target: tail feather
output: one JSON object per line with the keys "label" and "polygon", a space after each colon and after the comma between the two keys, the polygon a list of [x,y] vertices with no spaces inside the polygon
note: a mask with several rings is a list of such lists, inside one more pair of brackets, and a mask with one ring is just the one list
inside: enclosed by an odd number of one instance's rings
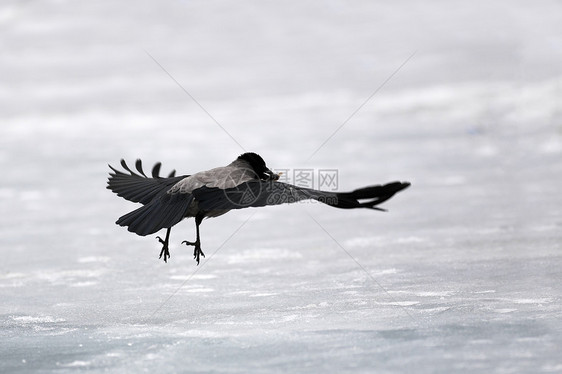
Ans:
{"label": "tail feather", "polygon": [[115,223],[119,225],[128,227],[128,231],[133,232],[139,235],[144,236],[155,233],[163,228],[169,228],[181,221],[185,216],[188,209],[193,199],[191,195],[187,196],[186,195],[168,195],[158,198],[143,206],[119,218]]}

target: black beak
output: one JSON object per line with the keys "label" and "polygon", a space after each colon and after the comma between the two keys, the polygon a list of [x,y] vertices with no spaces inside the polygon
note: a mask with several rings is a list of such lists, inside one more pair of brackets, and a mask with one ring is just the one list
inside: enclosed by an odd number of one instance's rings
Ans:
{"label": "black beak", "polygon": [[263,179],[267,181],[271,180],[275,181],[279,179],[279,174],[277,174],[268,169],[268,170],[263,173],[264,174],[264,178]]}

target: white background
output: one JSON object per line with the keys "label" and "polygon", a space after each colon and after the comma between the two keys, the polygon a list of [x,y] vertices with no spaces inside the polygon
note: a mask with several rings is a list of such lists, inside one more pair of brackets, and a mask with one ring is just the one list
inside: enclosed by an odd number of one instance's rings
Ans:
{"label": "white background", "polygon": [[[3,1],[0,7],[0,238],[0,372],[187,372],[200,373],[443,372],[562,372],[561,346],[562,116],[562,6],[557,1],[474,1],[319,2],[127,1]],[[383,205],[389,212],[339,210],[313,203],[238,211],[204,222],[200,229],[206,260],[196,267],[189,249],[179,242],[195,238],[194,220],[186,220],[172,230],[171,260],[166,264],[156,258],[161,247],[153,236],[139,237],[114,224],[117,218],[136,207],[105,190],[109,163],[142,158],[146,169],[161,160],[164,174],[174,168],[183,175],[227,164],[245,150],[259,152],[273,169],[320,168],[338,169],[340,190],[396,180],[409,180],[413,186]]]}

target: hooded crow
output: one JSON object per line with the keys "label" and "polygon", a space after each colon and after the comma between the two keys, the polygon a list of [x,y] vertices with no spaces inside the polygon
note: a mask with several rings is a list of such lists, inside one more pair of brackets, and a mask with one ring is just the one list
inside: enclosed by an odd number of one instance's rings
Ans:
{"label": "hooded crow", "polygon": [[143,170],[141,159],[137,160],[135,166],[138,174],[131,170],[123,159],[120,163],[126,172],[119,171],[110,165],[111,170],[107,188],[127,200],[143,204],[139,208],[119,218],[116,223],[141,236],[145,236],[166,229],[165,238],[156,237],[163,246],[159,256],[166,262],[170,256],[168,247],[171,228],[186,217],[194,217],[196,226],[196,238],[195,242],[185,241],[181,243],[194,247],[194,258],[198,265],[203,254],[201,247],[199,227],[204,218],[217,217],[233,209],[238,209],[297,202],[308,199],[312,199],[334,207],[346,209],[361,208],[380,210],[377,206],[411,184],[407,182],[393,182],[382,185],[375,185],[362,188],[349,192],[330,192],[311,189],[280,182],[279,175],[271,171],[266,165],[262,157],[255,153],[244,153],[228,165],[190,175],[175,176],[175,169],[166,178],[159,175],[161,163],[156,163],[152,170],[152,177],[147,177]]}

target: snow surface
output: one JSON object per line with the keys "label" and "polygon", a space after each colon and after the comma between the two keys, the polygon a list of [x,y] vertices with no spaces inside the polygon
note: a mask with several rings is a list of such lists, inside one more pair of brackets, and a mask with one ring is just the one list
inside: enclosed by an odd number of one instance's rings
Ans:
{"label": "snow surface", "polygon": [[[561,280],[562,252],[562,6],[556,1],[440,2],[248,2],[196,1],[136,2],[4,1],[0,7],[0,169],[2,259],[0,265],[0,373],[52,372],[333,373],[562,372]],[[113,223],[135,206],[106,191],[107,163],[143,158],[145,167],[162,160],[164,172],[190,173],[226,164],[243,150],[260,152],[273,169],[338,169],[340,190],[394,180],[408,180],[414,185],[384,205],[390,212],[343,211],[312,203],[233,212],[202,224],[202,238],[206,259],[198,268],[181,241],[194,239],[193,220],[172,229],[171,262],[158,261],[159,246],[154,237],[139,238]]]}

